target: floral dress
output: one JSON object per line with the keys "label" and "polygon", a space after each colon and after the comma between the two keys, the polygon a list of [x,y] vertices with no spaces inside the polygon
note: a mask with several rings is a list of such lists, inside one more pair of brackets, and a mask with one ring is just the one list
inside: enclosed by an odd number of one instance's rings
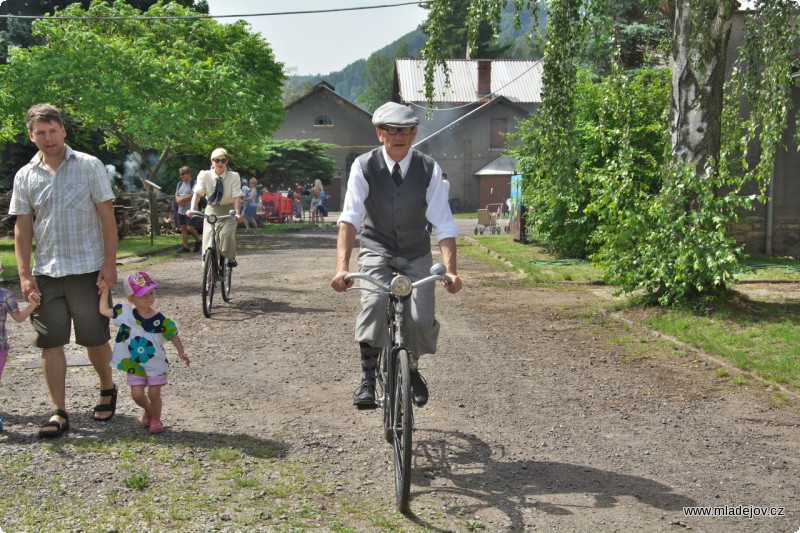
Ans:
{"label": "floral dress", "polygon": [[160,313],[146,319],[141,317],[135,308],[127,305],[118,304],[113,307],[113,322],[118,328],[110,366],[130,374],[141,376],[167,376],[169,366],[163,345],[172,338],[178,331],[178,326],[174,321]]}

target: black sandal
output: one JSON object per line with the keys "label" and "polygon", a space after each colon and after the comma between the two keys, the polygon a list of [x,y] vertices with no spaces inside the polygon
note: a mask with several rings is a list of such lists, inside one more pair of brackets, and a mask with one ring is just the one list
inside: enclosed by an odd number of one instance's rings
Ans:
{"label": "black sandal", "polygon": [[[106,404],[99,404],[95,406],[93,410],[94,412],[93,420],[97,422],[105,422],[112,419],[116,410],[117,396],[118,390],[115,384],[111,389],[100,389],[100,397],[111,397],[110,403]],[[111,415],[106,418],[97,418],[97,413],[106,412],[110,411]]]}
{"label": "black sandal", "polygon": [[[60,437],[70,428],[68,414],[64,411],[60,409],[56,409],[51,416],[57,416],[64,419],[63,423],[54,420],[50,420],[44,423],[40,428],[38,435],[41,438],[55,438]],[[57,428],[53,431],[49,431],[45,429],[51,427]]]}

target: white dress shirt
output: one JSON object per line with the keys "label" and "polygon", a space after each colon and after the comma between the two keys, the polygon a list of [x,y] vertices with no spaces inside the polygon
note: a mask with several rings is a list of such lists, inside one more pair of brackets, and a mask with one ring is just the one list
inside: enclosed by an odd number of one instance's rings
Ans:
{"label": "white dress shirt", "polygon": [[[435,234],[437,242],[447,238],[454,238],[458,236],[458,230],[453,220],[448,201],[449,191],[449,183],[441,178],[441,168],[437,163],[434,167],[434,171],[426,193],[427,208],[425,217],[436,227]],[[369,193],[369,187],[358,159],[356,159],[351,168],[342,211],[336,223],[346,222],[354,226],[356,231],[360,230],[362,219],[365,213],[365,200]],[[395,163],[399,163],[401,175],[404,178],[409,168],[412,156],[412,150],[400,161],[396,162],[390,158],[385,149],[381,148],[388,169],[394,168]]]}

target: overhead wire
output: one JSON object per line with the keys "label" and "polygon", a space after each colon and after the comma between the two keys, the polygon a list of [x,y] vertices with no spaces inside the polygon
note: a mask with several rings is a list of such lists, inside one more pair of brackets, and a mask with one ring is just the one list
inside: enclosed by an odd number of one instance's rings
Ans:
{"label": "overhead wire", "polygon": [[244,14],[218,15],[206,15],[202,14],[186,16],[72,16],[66,17],[62,16],[56,17],[44,15],[22,15],[0,14],[0,19],[33,19],[64,20],[183,20],[216,19],[236,18],[236,19],[257,17],[313,14],[343,12],[363,10],[380,9],[413,5],[429,4],[429,1],[411,1],[402,3],[352,7],[311,10],[275,12]]}

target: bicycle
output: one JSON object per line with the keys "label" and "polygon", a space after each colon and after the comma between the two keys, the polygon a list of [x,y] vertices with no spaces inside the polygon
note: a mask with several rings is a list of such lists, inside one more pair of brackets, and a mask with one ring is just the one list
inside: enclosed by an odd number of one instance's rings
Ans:
{"label": "bicycle", "polygon": [[228,259],[218,253],[216,224],[220,221],[235,217],[235,211],[231,210],[228,215],[221,216],[194,211],[191,216],[204,218],[211,225],[212,236],[209,247],[204,251],[203,260],[202,299],[204,316],[210,319],[215,287],[219,283],[224,302],[230,301],[232,274],[232,270],[228,264]]}
{"label": "bicycle", "polygon": [[411,460],[413,424],[413,412],[410,381],[409,350],[404,343],[402,332],[404,302],[408,300],[415,288],[440,280],[450,283],[450,278],[445,275],[446,269],[443,264],[437,263],[430,268],[430,276],[412,283],[408,277],[396,274],[388,285],[367,274],[360,273],[348,274],[343,280],[358,279],[368,281],[377,288],[355,287],[346,290],[364,290],[379,294],[386,294],[389,298],[387,324],[390,333],[391,345],[380,350],[377,365],[377,382],[380,391],[378,405],[383,407],[383,418],[384,438],[393,446],[394,458],[395,486],[396,505],[399,511],[404,513],[408,511],[410,488]]}

